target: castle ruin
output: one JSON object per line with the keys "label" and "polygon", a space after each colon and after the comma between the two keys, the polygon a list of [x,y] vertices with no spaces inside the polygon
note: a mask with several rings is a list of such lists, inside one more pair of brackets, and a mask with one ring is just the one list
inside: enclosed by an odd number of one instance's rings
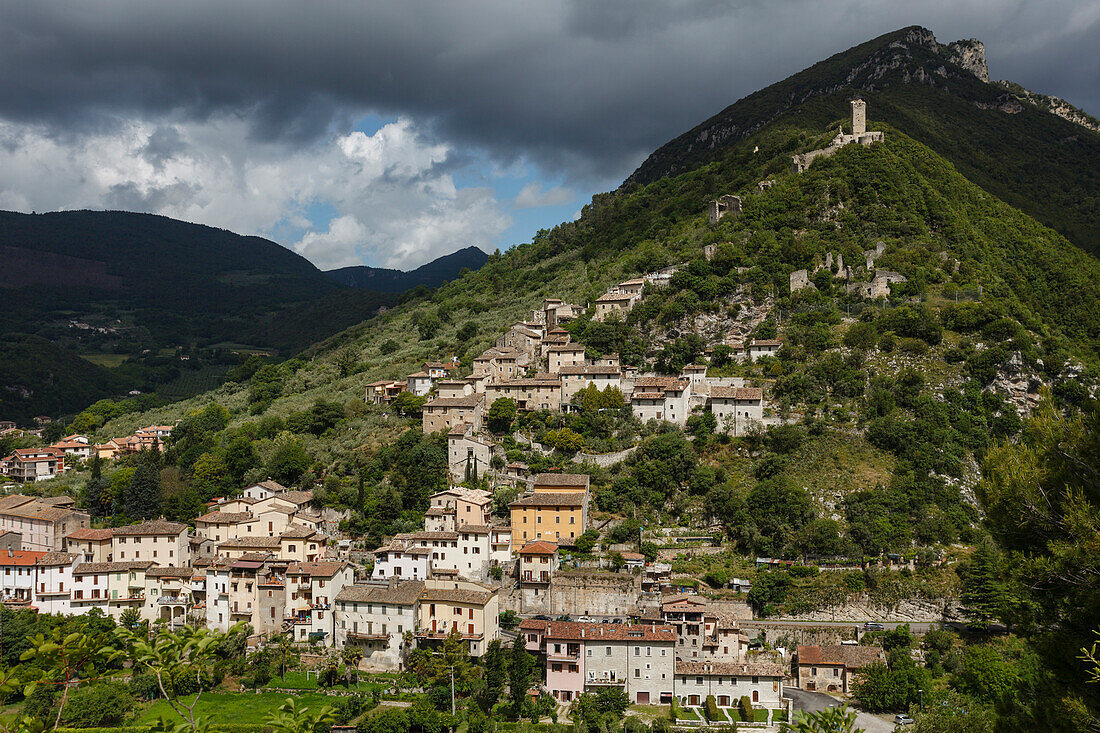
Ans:
{"label": "castle ruin", "polygon": [[851,101],[852,121],[852,134],[843,134],[842,125],[836,136],[827,147],[792,156],[792,172],[797,174],[804,172],[815,159],[821,157],[829,157],[846,145],[854,143],[862,145],[869,145],[874,142],[884,141],[884,133],[880,131],[866,131],[866,103],[858,97]]}
{"label": "castle ruin", "polygon": [[739,196],[726,194],[709,203],[709,220],[711,224],[717,223],[723,217],[729,214],[736,215],[741,213],[742,209],[742,202]]}

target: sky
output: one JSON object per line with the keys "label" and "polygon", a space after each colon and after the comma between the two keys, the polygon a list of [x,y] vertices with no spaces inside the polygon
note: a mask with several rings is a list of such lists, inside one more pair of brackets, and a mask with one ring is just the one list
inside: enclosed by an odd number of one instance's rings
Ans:
{"label": "sky", "polygon": [[0,209],[27,211],[100,208],[150,212],[270,238],[325,269],[358,264],[409,269],[465,246],[502,250],[577,215],[593,194],[614,188],[660,145],[744,96],[853,45],[910,24],[931,28],[941,43],[969,37],[984,41],[990,75],[1059,97],[1100,117],[1100,1],[784,0],[592,0],[421,2],[237,0],[106,0],[71,2],[0,0]]}

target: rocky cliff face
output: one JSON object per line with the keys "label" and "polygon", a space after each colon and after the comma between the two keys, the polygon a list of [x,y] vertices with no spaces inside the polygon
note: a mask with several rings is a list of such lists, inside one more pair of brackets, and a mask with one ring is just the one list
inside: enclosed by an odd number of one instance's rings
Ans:
{"label": "rocky cliff face", "polygon": [[990,82],[986,61],[984,44],[976,39],[965,39],[954,42],[943,47],[941,52],[947,60],[970,72],[983,82]]}

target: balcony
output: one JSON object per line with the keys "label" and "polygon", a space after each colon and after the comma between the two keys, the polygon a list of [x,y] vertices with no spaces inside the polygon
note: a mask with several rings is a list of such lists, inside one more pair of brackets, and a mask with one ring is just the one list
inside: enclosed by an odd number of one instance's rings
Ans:
{"label": "balcony", "polygon": [[574,662],[578,660],[580,656],[579,648],[575,650],[564,650],[556,652],[548,651],[546,655],[548,661],[557,661]]}
{"label": "balcony", "polygon": [[590,674],[585,681],[585,686],[625,686],[626,679],[620,679],[614,676],[606,674],[600,675],[594,675]]}
{"label": "balcony", "polygon": [[391,635],[389,634],[356,632],[348,632],[346,637],[350,640],[367,641],[388,641]]}
{"label": "balcony", "polygon": [[190,596],[177,596],[163,595],[157,598],[157,603],[163,605],[191,605],[192,601]]}

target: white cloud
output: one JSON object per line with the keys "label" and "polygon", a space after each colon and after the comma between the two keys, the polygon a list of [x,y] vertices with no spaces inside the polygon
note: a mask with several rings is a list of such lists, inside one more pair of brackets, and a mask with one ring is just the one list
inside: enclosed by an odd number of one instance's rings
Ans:
{"label": "white cloud", "polygon": [[[62,137],[43,125],[24,125],[0,120],[0,208],[42,211],[79,208],[106,208],[152,212],[249,234],[270,235],[291,230],[287,244],[322,268],[364,263],[408,269],[471,243],[489,251],[513,221],[489,188],[457,186],[448,168],[453,151],[450,146],[427,139],[410,119],[401,118],[370,134],[354,131],[299,148],[284,143],[255,141],[247,122],[236,116],[225,116],[199,123],[125,121],[109,131]],[[331,221],[310,222],[310,209],[319,203],[336,211]]]}
{"label": "white cloud", "polygon": [[519,209],[562,205],[575,199],[574,191],[559,186],[543,191],[540,181],[532,181],[525,185],[517,195],[513,202],[514,208]]}
{"label": "white cloud", "polygon": [[327,232],[307,232],[294,247],[297,252],[309,259],[322,269],[329,269],[360,264],[360,259],[357,252],[359,246],[363,244],[367,232],[362,224],[352,216],[344,215],[331,220]]}

